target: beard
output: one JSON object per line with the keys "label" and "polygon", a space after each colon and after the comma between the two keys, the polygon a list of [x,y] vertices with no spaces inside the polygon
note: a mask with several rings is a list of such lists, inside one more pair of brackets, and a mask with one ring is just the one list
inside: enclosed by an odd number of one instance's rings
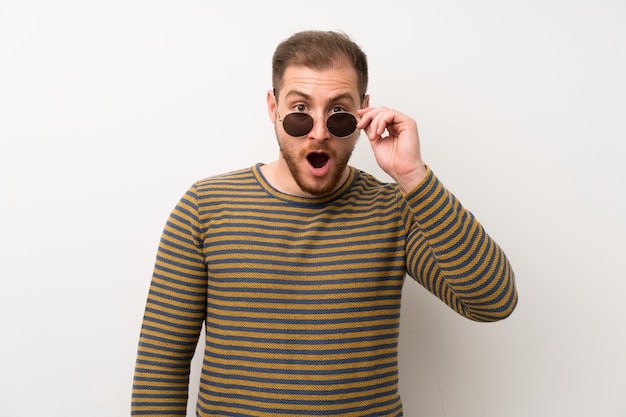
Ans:
{"label": "beard", "polygon": [[[295,182],[301,190],[316,197],[322,197],[330,194],[341,186],[341,182],[345,169],[352,154],[354,146],[347,151],[340,153],[324,145],[309,148],[301,151],[297,154],[283,144],[279,138],[278,142],[280,151]],[[328,154],[331,158],[325,163],[332,164],[327,177],[323,178],[308,178],[308,169],[302,165],[308,154],[316,151],[322,151]]]}

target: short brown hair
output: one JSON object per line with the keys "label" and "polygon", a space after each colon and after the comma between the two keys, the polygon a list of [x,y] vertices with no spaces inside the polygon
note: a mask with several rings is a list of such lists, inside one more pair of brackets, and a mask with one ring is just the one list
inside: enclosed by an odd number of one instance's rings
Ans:
{"label": "short brown hair", "polygon": [[279,90],[282,85],[283,77],[287,67],[293,65],[299,65],[314,69],[323,70],[331,68],[343,61],[351,65],[357,71],[357,86],[361,100],[365,97],[368,81],[368,74],[367,57],[360,47],[345,34],[331,31],[304,31],[296,33],[279,44],[274,53],[272,63],[272,80],[275,93]]}

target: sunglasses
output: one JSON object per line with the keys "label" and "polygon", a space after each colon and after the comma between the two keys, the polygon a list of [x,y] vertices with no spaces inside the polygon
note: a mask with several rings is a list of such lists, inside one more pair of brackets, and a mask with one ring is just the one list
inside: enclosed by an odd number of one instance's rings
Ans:
{"label": "sunglasses", "polygon": [[[342,111],[333,113],[326,118],[326,126],[329,133],[333,136],[339,138],[348,137],[356,131],[357,119],[354,114]],[[286,133],[294,137],[302,137],[308,134],[313,128],[315,120],[312,116],[306,113],[298,112],[288,113],[282,120],[278,113],[278,120],[283,123],[283,127]]]}

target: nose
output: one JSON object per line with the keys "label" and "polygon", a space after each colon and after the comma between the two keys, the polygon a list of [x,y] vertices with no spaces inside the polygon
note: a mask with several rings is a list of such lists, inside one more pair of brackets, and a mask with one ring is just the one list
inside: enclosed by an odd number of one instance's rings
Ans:
{"label": "nose", "polygon": [[313,127],[309,133],[309,138],[316,141],[321,143],[329,138],[330,134],[327,129],[326,123],[326,119],[322,117],[313,118],[314,123]]}

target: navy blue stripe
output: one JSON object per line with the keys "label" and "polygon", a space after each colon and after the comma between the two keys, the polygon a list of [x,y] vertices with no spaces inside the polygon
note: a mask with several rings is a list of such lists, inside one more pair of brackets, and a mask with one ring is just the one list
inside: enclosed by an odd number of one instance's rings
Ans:
{"label": "navy blue stripe", "polygon": [[[219,249],[213,248],[210,244],[206,246],[208,256],[218,258],[241,253],[240,247],[253,245],[257,248],[246,248],[245,252],[247,256],[256,256],[260,258],[270,256],[278,256],[285,259],[294,258],[302,258],[302,253],[294,250],[287,252],[280,249],[297,249],[298,245],[284,244],[278,250],[275,245],[261,242],[243,240],[239,239],[235,240],[227,239],[228,244],[232,246],[237,246],[238,248]],[[354,255],[372,255],[372,259],[378,259],[379,257],[386,260],[395,260],[404,262],[404,256],[401,245],[397,246],[374,247],[370,248],[364,247],[360,247],[357,249],[347,249],[335,250],[330,253],[322,250],[305,254],[307,259],[325,259],[331,256],[344,256],[346,261],[352,259]],[[352,246],[363,246],[371,242],[363,242],[357,241]],[[359,262],[367,261],[367,259],[355,259],[354,262]],[[272,249],[262,249],[265,246]]]}
{"label": "navy blue stripe", "polygon": [[[197,326],[180,324],[181,323],[172,323],[171,321],[159,319],[151,316],[145,315],[144,321],[148,323],[154,323],[160,326],[161,332],[167,332],[166,328],[174,326],[179,329],[187,329],[195,332],[199,332],[201,328],[202,322],[200,322]],[[153,308],[148,308],[145,312],[152,312],[158,316],[173,317],[170,314],[152,309]],[[185,317],[186,322],[190,317]]]}
{"label": "navy blue stripe", "polygon": [[[245,322],[269,324],[282,325],[314,325],[354,323],[389,320],[398,320],[400,317],[400,303],[389,306],[368,306],[360,308],[332,309],[327,309],[317,315],[323,317],[319,319],[303,318],[298,318],[298,316],[309,317],[315,314],[315,311],[309,311],[303,312],[297,309],[276,309],[262,308],[240,307],[226,307],[209,305],[207,313],[207,320],[215,319],[234,322]],[[324,316],[332,315],[342,312],[368,312],[374,310],[397,310],[398,314],[389,314],[355,317],[342,317],[332,319]],[[261,318],[253,317],[241,317],[219,314],[212,312],[212,308],[218,309],[222,311],[228,311],[252,314],[258,313],[275,314],[281,314],[287,318],[275,318],[265,317]]]}
{"label": "navy blue stripe", "polygon": [[[320,289],[315,285],[311,284],[303,287],[291,289],[268,287],[256,287],[252,288],[241,286],[220,286],[208,285],[207,289],[216,293],[234,293],[266,295],[299,295],[303,296],[318,295],[335,295],[348,294],[369,293],[373,292],[380,293],[384,291],[401,291],[401,285],[393,285],[377,286],[375,281],[372,286],[365,286],[357,287]],[[277,298],[268,296],[267,300],[277,300],[282,303],[286,302],[290,303],[297,300],[287,300],[283,297]],[[335,302],[335,297],[316,300],[309,300],[309,302],[314,303],[324,302],[328,301]],[[382,295],[368,298],[351,298],[354,300],[383,299],[388,299]],[[254,297],[250,298],[246,297],[246,300],[264,300],[264,297]],[[256,281],[248,281],[250,284],[255,283],[261,283],[267,285],[261,280]],[[291,285],[291,282],[283,281],[283,285]],[[235,297],[240,299],[240,296]]]}
{"label": "navy blue stripe", "polygon": [[278,334],[301,335],[328,335],[357,333],[371,331],[372,328],[382,331],[397,329],[399,327],[399,323],[395,322],[396,323],[382,324],[374,326],[370,325],[364,326],[354,326],[349,328],[333,329],[321,329],[312,327],[300,329],[283,329],[275,327],[257,328],[247,326],[245,327],[229,325],[222,325],[218,323],[211,323],[209,327],[213,329],[220,330],[224,332],[235,332],[244,330],[250,334],[258,333],[263,334]]}
{"label": "navy blue stripe", "polygon": [[[203,379],[207,386],[211,387],[231,389],[243,391],[247,391],[253,393],[279,395],[290,395],[304,397],[326,395],[342,395],[369,392],[386,388],[397,386],[398,380],[393,379],[373,385],[357,384],[352,382],[353,386],[348,388],[341,388],[335,387],[329,392],[328,390],[300,389],[294,389],[263,387],[263,385],[270,386],[265,379],[258,381],[264,384],[260,386],[250,385],[251,386],[232,383],[226,384],[211,380]],[[331,386],[338,385],[333,381],[324,381],[323,384],[307,384],[304,386]],[[291,386],[295,385],[293,381],[282,381],[283,384],[288,382]],[[385,377],[377,375],[377,380],[381,380]],[[366,382],[369,380],[364,380],[361,382]]]}
{"label": "navy blue stripe", "polygon": [[[347,307],[325,308],[321,310],[312,311],[308,310],[303,310],[297,307],[293,309],[267,307],[264,303],[257,306],[253,305],[242,306],[229,304],[223,305],[218,305],[211,302],[207,303],[207,308],[212,309],[219,310],[223,312],[229,312],[255,314],[282,314],[287,313],[295,316],[316,314],[339,315],[346,316],[355,313],[368,313],[376,311],[395,310],[400,310],[400,298],[399,296],[389,304],[367,304],[363,303],[361,307]],[[317,301],[311,301],[307,303],[296,303],[300,305],[317,304]],[[362,315],[363,319],[370,317],[367,315]],[[342,303],[331,303],[333,304],[344,304]]]}
{"label": "navy blue stripe", "polygon": [[159,327],[149,325],[148,322],[142,323],[142,330],[153,332],[159,334],[166,336],[169,336],[169,338],[155,336],[144,333],[142,335],[143,337],[150,338],[154,340],[165,341],[169,341],[173,338],[178,339],[196,339],[197,341],[197,336],[196,332],[188,333],[177,332],[165,329],[159,326]]}
{"label": "navy blue stripe", "polygon": [[[153,373],[156,375],[170,375],[172,371],[156,370],[152,367],[168,368],[172,370],[179,369],[187,374],[188,374],[189,370],[189,366],[185,364],[180,364],[177,362],[168,363],[164,363],[161,361],[154,361],[138,358],[137,363],[138,367],[135,369],[146,369],[144,368],[139,368],[139,365],[149,367],[149,371],[142,371],[148,373]],[[144,352],[140,352],[140,356],[144,356]],[[154,377],[153,377],[150,379],[159,379]]]}
{"label": "navy blue stripe", "polygon": [[[216,267],[215,265],[209,265],[210,274],[217,276],[224,274],[229,276],[239,274],[249,273],[261,277],[265,275],[288,277],[303,277],[301,276],[312,277],[327,276],[328,274],[337,275],[350,275],[375,273],[379,274],[385,272],[394,273],[397,275],[404,272],[404,265],[395,266],[391,265],[368,267],[341,269],[337,269],[330,271],[318,270],[314,270],[315,266],[311,264],[310,271],[298,270],[294,268],[290,269],[286,265],[285,269],[266,269],[260,272],[258,268],[250,268],[243,266],[227,268]],[[383,279],[384,276],[377,275]],[[295,262],[293,266],[298,265]]]}
{"label": "navy blue stripe", "polygon": [[[399,400],[397,396],[387,401],[380,402],[375,400],[383,396],[388,396],[396,393],[395,388],[386,392],[357,397],[350,396],[344,400],[314,400],[310,399],[292,400],[280,400],[276,398],[267,399],[236,394],[226,394],[220,393],[220,397],[224,399],[263,402],[272,404],[295,405],[335,406],[329,410],[311,410],[307,407],[301,411],[292,408],[288,411],[295,415],[301,412],[308,416],[340,415],[364,411],[393,404]],[[273,414],[283,414],[285,410],[280,408],[252,406],[234,401],[219,401],[201,400],[209,405],[221,407],[238,408],[250,411]],[[337,410],[337,404],[362,403],[368,402],[366,405],[345,407]],[[201,391],[206,394],[213,394],[211,393],[201,388]]]}
{"label": "navy blue stripe", "polygon": [[[153,276],[166,283],[154,282],[154,287],[170,292],[181,295],[181,298],[195,297],[206,292],[206,280],[195,279],[199,283],[191,283],[187,281],[182,281],[156,273]],[[178,300],[178,298],[156,290],[155,293],[167,299]],[[195,291],[180,288],[181,285],[190,288],[195,289]],[[167,285],[167,283],[172,284],[174,285]]]}
{"label": "navy blue stripe", "polygon": [[[322,363],[320,360],[300,359],[284,356],[263,359],[239,355],[230,354],[226,355],[217,353],[206,349],[203,365],[241,374],[248,372],[257,373],[267,373],[309,376],[323,376],[352,375],[359,373],[365,373],[370,374],[377,370],[387,368],[395,369],[397,365],[397,353],[393,352],[381,354],[371,354],[339,359],[326,358]],[[312,369],[299,368],[295,369],[286,369],[268,368],[267,365],[280,366],[311,366]],[[353,367],[345,366],[359,363],[376,364],[372,365]],[[236,361],[244,361],[249,365],[237,365]],[[391,360],[383,365],[376,363],[385,360]],[[253,364],[266,365],[266,367],[260,367],[252,366]],[[320,365],[329,367],[323,370]]]}
{"label": "navy blue stripe", "polygon": [[[237,228],[231,225],[230,230],[219,231],[226,228],[217,227],[208,232],[208,242],[218,237],[221,244],[231,244],[239,242],[243,244],[257,243],[274,249],[280,248],[281,242],[269,242],[268,239],[277,238],[287,239],[286,232],[296,234],[288,237],[289,244],[282,243],[283,247],[296,248],[300,245],[320,250],[337,247],[344,249],[347,245],[362,244],[375,244],[380,243],[389,244],[397,242],[395,235],[405,234],[403,225],[388,229],[385,233],[359,228],[356,232],[339,234],[317,233],[310,233],[306,234],[299,228],[276,227],[252,228],[248,225],[239,224]],[[246,226],[245,230],[240,230],[242,226]],[[318,242],[314,246],[309,242]],[[334,243],[328,242],[336,239]],[[303,241],[308,243],[297,243]]]}
{"label": "navy blue stripe", "polygon": [[[239,342],[252,342],[264,345],[276,344],[283,345],[308,345],[316,347],[327,345],[358,344],[379,341],[397,340],[399,336],[397,332],[387,334],[383,333],[366,335],[367,336],[355,337],[327,338],[317,339],[299,339],[292,337],[287,337],[283,338],[277,337],[258,337],[223,334],[211,331],[209,326],[209,331],[207,331],[207,337],[224,342],[234,341]],[[373,325],[369,332],[374,332],[381,331]],[[335,334],[337,335],[344,334],[339,329]],[[370,348],[372,348],[379,345],[371,345]],[[230,346],[233,344],[229,343],[225,346]]]}
{"label": "navy blue stripe", "polygon": [[[168,317],[183,319],[188,319],[190,314],[197,314],[203,311],[206,304],[204,300],[196,302],[193,302],[189,299],[173,297],[156,290],[158,287],[156,285],[150,289],[150,304],[157,306],[159,306],[189,314],[182,316],[172,314]],[[174,304],[154,299],[152,296],[166,299],[173,302]],[[197,293],[196,296],[204,293]],[[165,311],[164,314],[168,314]]]}
{"label": "navy blue stripe", "polygon": [[246,285],[253,283],[257,284],[261,283],[268,286],[289,284],[287,285],[294,287],[301,286],[310,287],[324,285],[353,285],[356,283],[364,285],[376,285],[383,282],[392,283],[396,282],[398,287],[402,286],[404,279],[391,275],[386,275],[379,277],[361,277],[339,278],[325,278],[317,280],[287,280],[279,278],[257,277],[259,278],[239,277],[220,277],[218,282],[225,284],[236,284],[240,283]]}
{"label": "navy blue stripe", "polygon": [[[360,271],[377,271],[390,268],[389,264],[399,264],[402,269],[404,266],[404,259],[396,256],[385,258],[380,256],[372,260],[377,266],[363,267],[359,268],[354,265],[369,264],[369,259],[363,259],[353,258],[349,260],[345,259],[339,259],[327,261],[317,261],[311,264],[311,267],[322,268],[332,266],[345,265],[345,268],[339,269],[332,269],[331,274],[336,275],[346,271],[355,271],[356,274]],[[232,250],[232,256],[213,260],[209,260],[209,264],[231,265],[245,263],[250,266],[261,265],[262,268],[257,267],[252,269],[257,271],[272,270],[270,267],[282,266],[294,268],[299,267],[306,267],[303,263],[303,256],[293,257],[293,260],[280,260],[264,258],[265,259],[243,258],[238,256],[239,250]],[[329,271],[319,271],[327,274]],[[331,253],[326,256],[335,256]],[[398,268],[392,265],[394,270]]]}
{"label": "navy blue stripe", "polygon": [[[184,378],[176,379],[179,381],[184,381],[189,375],[187,367],[183,368],[179,371],[173,371],[161,370],[155,371],[153,368],[137,366],[135,369],[135,373],[148,374],[158,372],[159,375],[168,376],[179,376]],[[136,377],[135,380],[138,381],[150,381],[155,380],[153,376],[149,377]],[[161,389],[166,390],[171,388],[165,387],[154,387],[154,389]],[[137,365],[146,365],[145,361],[140,361]],[[149,363],[152,365],[152,362]]]}
{"label": "navy blue stripe", "polygon": [[[176,320],[188,323],[193,318],[189,316],[195,315],[204,314],[204,310],[196,310],[188,311],[188,315],[179,315],[160,310],[147,306],[145,311],[148,313],[153,313],[157,317],[161,316],[172,320]],[[146,315],[145,319],[151,322],[159,324],[163,326],[174,326],[185,329],[196,330],[200,327],[201,322],[199,326],[187,325],[182,324],[155,318],[155,317]],[[150,305],[160,305],[169,308],[171,307],[169,305],[152,300],[148,301]]]}
{"label": "navy blue stripe", "polygon": [[[210,371],[203,372],[207,379],[201,376],[201,381],[207,384],[210,384],[210,379],[214,378],[227,379],[235,381],[243,381],[255,383],[260,386],[265,385],[283,384],[288,383],[294,385],[331,387],[335,385],[362,384],[374,380],[395,377],[398,375],[394,368],[395,363],[390,363],[383,366],[377,367],[365,370],[360,370],[354,374],[367,372],[370,375],[359,377],[332,379],[325,378],[323,379],[311,379],[312,373],[300,380],[277,378],[271,378],[277,374],[271,370],[264,369],[262,372],[268,377],[253,377],[243,373],[235,375],[231,373],[222,373]],[[372,372],[385,369],[391,369],[391,371],[380,373],[376,373],[373,378]],[[312,375],[318,375],[316,372]]]}
{"label": "navy blue stripe", "polygon": [[311,345],[311,349],[290,349],[287,353],[283,348],[261,347],[248,346],[250,347],[236,346],[229,344],[225,345],[211,341],[207,339],[205,343],[207,347],[228,351],[256,353],[269,354],[275,354],[283,356],[288,355],[295,355],[314,356],[320,358],[315,362],[318,364],[327,362],[329,355],[344,355],[369,352],[373,350],[378,350],[395,349],[397,346],[397,342],[387,343],[378,345],[368,346],[347,347],[331,349],[323,349],[318,346]]}

